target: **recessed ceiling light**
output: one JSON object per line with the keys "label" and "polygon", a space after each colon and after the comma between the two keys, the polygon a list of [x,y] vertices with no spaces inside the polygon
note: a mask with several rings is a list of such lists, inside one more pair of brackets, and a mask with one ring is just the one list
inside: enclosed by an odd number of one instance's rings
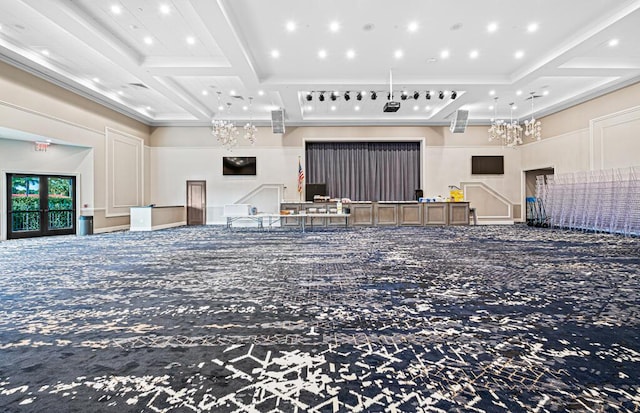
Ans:
{"label": "recessed ceiling light", "polygon": [[208,91],[206,90],[202,90],[201,94],[204,96],[207,96],[208,95]]}
{"label": "recessed ceiling light", "polygon": [[416,104],[413,108],[414,111],[418,111],[419,110],[419,106],[417,105]]}
{"label": "recessed ceiling light", "polygon": [[327,56],[327,51],[323,49],[322,49],[318,51],[318,57],[321,59],[325,59]]}
{"label": "recessed ceiling light", "polygon": [[416,32],[418,29],[418,23],[414,21],[415,22],[410,22],[407,27],[407,30],[410,32]]}
{"label": "recessed ceiling light", "polygon": [[187,44],[192,45],[194,45],[196,40],[195,37],[191,36],[188,36],[186,39]]}
{"label": "recessed ceiling light", "polygon": [[49,56],[50,54],[49,50],[45,49],[40,52],[45,56]]}
{"label": "recessed ceiling light", "polygon": [[470,58],[472,59],[476,59],[479,55],[479,54],[478,50],[472,50],[469,55]]}
{"label": "recessed ceiling light", "polygon": [[295,22],[293,21],[288,21],[285,26],[287,31],[289,32],[293,32],[295,31],[297,27]]}
{"label": "recessed ceiling light", "polygon": [[394,52],[394,57],[397,59],[399,59],[403,57],[403,51],[399,49]]}
{"label": "recessed ceiling light", "polygon": [[447,49],[443,50],[442,50],[440,54],[441,59],[446,59],[450,57],[450,53],[449,50],[445,50]]}
{"label": "recessed ceiling light", "polygon": [[524,54],[524,51],[520,50],[519,50],[515,52],[514,56],[516,59],[520,59],[523,58]]}
{"label": "recessed ceiling light", "polygon": [[431,110],[431,107],[427,105],[426,107],[425,105],[425,110],[427,111]]}
{"label": "recessed ceiling light", "polygon": [[491,104],[488,109],[491,110],[495,109],[494,108],[493,104],[492,106]]}
{"label": "recessed ceiling light", "polygon": [[336,21],[334,21],[330,23],[329,27],[330,31],[335,33],[339,31],[340,29],[340,23]]}
{"label": "recessed ceiling light", "polygon": [[280,56],[280,52],[276,49],[275,49],[270,52],[272,58],[279,58]]}
{"label": "recessed ceiling light", "polygon": [[219,112],[220,111],[224,110],[224,106],[223,105],[219,105],[218,108]]}
{"label": "recessed ceiling light", "polygon": [[487,30],[490,33],[496,32],[498,28],[498,24],[495,22],[493,22],[489,24],[488,23]]}
{"label": "recessed ceiling light", "polygon": [[330,109],[332,110],[330,111],[335,111],[336,110],[336,106],[334,105],[332,105]]}
{"label": "recessed ceiling light", "polygon": [[308,105],[304,108],[308,111],[312,111],[313,109],[314,108],[310,105]]}
{"label": "recessed ceiling light", "polygon": [[124,94],[124,92],[122,91],[118,91],[117,94],[121,96],[125,95]]}
{"label": "recessed ceiling light", "polygon": [[355,51],[352,49],[348,49],[346,53],[346,57],[349,59],[354,59],[355,57]]}
{"label": "recessed ceiling light", "polygon": [[546,89],[543,93],[544,96],[547,96],[549,93],[548,89],[547,91]]}
{"label": "recessed ceiling light", "polygon": [[360,111],[360,106],[358,105],[357,104],[354,108],[355,111]]}
{"label": "recessed ceiling light", "polygon": [[100,83],[100,79],[97,77],[95,77],[92,79],[94,83]]}
{"label": "recessed ceiling light", "polygon": [[618,45],[619,43],[619,39],[616,38],[609,40],[608,44],[610,47],[614,47]]}
{"label": "recessed ceiling light", "polygon": [[234,96],[236,95],[236,91],[234,90],[230,90],[229,94],[230,96]]}
{"label": "recessed ceiling light", "polygon": [[535,23],[530,23],[527,27],[527,31],[530,33],[536,32],[537,31],[539,27],[538,23],[537,23],[533,22]]}
{"label": "recessed ceiling light", "polygon": [[259,90],[258,93],[259,96],[263,96],[265,92],[263,90]]}
{"label": "recessed ceiling light", "polygon": [[118,15],[122,13],[122,9],[120,6],[120,5],[115,4],[111,6],[110,9],[112,13]]}
{"label": "recessed ceiling light", "polygon": [[520,96],[522,94],[522,90],[517,90],[516,93],[517,96]]}
{"label": "recessed ceiling light", "polygon": [[496,91],[494,90],[490,90],[489,93],[490,96],[494,96],[496,93]]}
{"label": "recessed ceiling light", "polygon": [[518,106],[517,108],[517,105],[513,105],[512,108],[513,110],[517,110]]}
{"label": "recessed ceiling light", "polygon": [[361,92],[362,96],[366,96],[367,95],[367,91],[363,90]]}
{"label": "recessed ceiling light", "polygon": [[247,107],[246,105],[241,108],[245,111],[249,110],[248,109],[248,105]]}
{"label": "recessed ceiling light", "polygon": [[146,109],[148,110],[152,110],[152,107],[151,106],[147,106]]}
{"label": "recessed ceiling light", "polygon": [[153,38],[150,36],[146,36],[145,38],[144,36],[144,40],[143,38],[145,44],[149,45],[153,44]]}
{"label": "recessed ceiling light", "polygon": [[169,15],[171,11],[171,10],[170,6],[166,4],[161,4],[159,8],[161,14],[165,15]]}

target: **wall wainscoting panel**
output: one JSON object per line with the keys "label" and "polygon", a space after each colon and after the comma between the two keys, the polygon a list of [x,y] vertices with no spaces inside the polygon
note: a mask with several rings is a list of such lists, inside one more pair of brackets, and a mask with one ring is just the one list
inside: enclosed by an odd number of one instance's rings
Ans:
{"label": "wall wainscoting panel", "polygon": [[591,130],[591,170],[596,170],[616,168],[623,168],[640,165],[640,142],[638,139],[638,132],[640,129],[640,105],[626,110],[594,119],[590,122]]}
{"label": "wall wainscoting panel", "polygon": [[106,217],[124,216],[129,215],[131,207],[143,205],[144,195],[144,143],[143,139],[110,128],[106,128],[105,136],[106,140]]}

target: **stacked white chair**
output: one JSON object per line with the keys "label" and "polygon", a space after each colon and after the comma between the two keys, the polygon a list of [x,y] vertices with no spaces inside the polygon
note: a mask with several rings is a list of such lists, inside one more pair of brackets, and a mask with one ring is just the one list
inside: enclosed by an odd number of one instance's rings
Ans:
{"label": "stacked white chair", "polygon": [[589,231],[619,233],[627,235],[640,235],[640,167],[630,168],[579,172],[548,176],[545,182],[537,180],[537,191],[540,195],[550,226]]}

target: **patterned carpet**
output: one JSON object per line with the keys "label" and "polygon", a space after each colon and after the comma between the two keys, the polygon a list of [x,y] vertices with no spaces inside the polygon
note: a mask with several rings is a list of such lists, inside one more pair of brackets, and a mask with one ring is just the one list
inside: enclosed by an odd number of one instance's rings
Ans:
{"label": "patterned carpet", "polygon": [[541,229],[518,225],[495,227],[421,227],[328,229],[304,233],[293,231],[228,230],[218,227],[185,227],[148,233],[124,232],[83,237],[69,236],[0,242],[0,411],[5,412],[541,412],[640,412],[640,239],[617,236]]}

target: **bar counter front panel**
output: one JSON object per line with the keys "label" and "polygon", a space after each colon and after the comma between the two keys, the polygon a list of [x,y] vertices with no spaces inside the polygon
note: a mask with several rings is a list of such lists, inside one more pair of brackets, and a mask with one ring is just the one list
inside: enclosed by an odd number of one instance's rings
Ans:
{"label": "bar counter front panel", "polygon": [[[382,201],[384,202],[358,202],[344,203],[342,208],[348,208],[351,214],[348,222],[348,226],[391,226],[404,225],[411,226],[434,225],[469,225],[469,202],[437,202],[419,203],[414,201],[398,202]],[[320,202],[289,202],[281,204],[281,210],[288,210],[296,214],[306,211],[310,208],[325,209],[336,208],[336,203]],[[314,220],[314,226],[323,226],[344,225],[344,221],[327,219],[325,220]],[[286,219],[282,220],[284,226],[296,226],[300,225],[297,219]]]}

